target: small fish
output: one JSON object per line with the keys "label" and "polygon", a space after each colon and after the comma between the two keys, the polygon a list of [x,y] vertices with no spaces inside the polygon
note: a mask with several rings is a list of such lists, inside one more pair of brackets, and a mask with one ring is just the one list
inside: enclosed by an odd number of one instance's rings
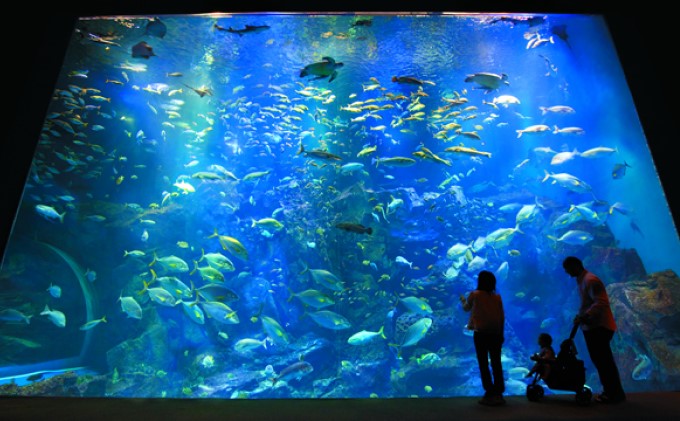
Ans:
{"label": "small fish", "polygon": [[517,138],[519,138],[525,133],[529,134],[533,134],[547,132],[551,130],[549,126],[540,124],[538,125],[533,125],[528,127],[524,129],[520,129],[516,130],[517,134]]}
{"label": "small fish", "polygon": [[367,234],[371,235],[373,231],[371,227],[366,227],[361,224],[348,222],[341,222],[335,225],[335,226],[340,229],[350,232],[361,234]]}
{"label": "small fish", "polygon": [[107,322],[106,318],[107,317],[103,316],[99,319],[91,320],[80,326],[79,330],[83,330],[83,331],[91,329],[98,325],[98,324],[103,322]]}
{"label": "small fish", "polygon": [[51,283],[47,290],[53,298],[60,298],[62,293],[61,287],[57,285],[55,285]]}
{"label": "small fish", "polygon": [[402,256],[398,256],[395,258],[395,262],[402,265],[407,266],[409,266],[409,268],[412,268],[412,262],[410,262]]}
{"label": "small fish", "polygon": [[377,149],[377,145],[372,145],[374,146],[369,146],[364,148],[359,152],[358,152],[356,156],[358,157],[362,157],[370,154],[376,151]]}
{"label": "small fish", "polygon": [[250,338],[245,338],[238,341],[234,344],[234,350],[239,353],[243,354],[243,353],[247,354],[260,347],[267,349],[268,337],[261,340]]}
{"label": "small fish", "polygon": [[65,211],[61,214],[56,211],[56,209],[51,206],[41,204],[37,204],[35,208],[38,213],[47,220],[52,221],[59,220],[62,224],[64,221]]}
{"label": "small fish", "polygon": [[124,255],[123,257],[131,256],[136,257],[142,257],[146,255],[146,254],[144,251],[140,250],[134,250],[130,251],[124,250]]}
{"label": "small fish", "polygon": [[257,226],[275,230],[277,231],[283,228],[285,226],[280,222],[273,218],[265,217],[267,218],[262,218],[258,220],[252,218],[251,227],[255,227]]}
{"label": "small fish", "polygon": [[86,279],[90,282],[94,282],[97,278],[97,276],[96,272],[91,270],[88,268],[85,273],[84,275]]}
{"label": "small fish", "polygon": [[560,105],[555,105],[557,106],[552,106],[548,107],[540,106],[539,109],[541,111],[542,115],[545,115],[550,112],[550,113],[565,114],[570,114],[575,113],[575,111],[572,107],[568,106]]}
{"label": "small fish", "polygon": [[422,85],[427,83],[428,84],[435,85],[435,83],[434,82],[422,80],[417,78],[413,76],[393,76],[391,79],[392,82],[401,84]]}
{"label": "small fish", "polygon": [[356,346],[366,344],[370,342],[374,339],[378,337],[382,337],[383,339],[387,339],[384,333],[384,325],[376,332],[363,330],[352,335],[347,341],[348,344]]}
{"label": "small fish", "polygon": [[337,313],[333,312],[329,310],[322,310],[307,314],[313,319],[312,320],[322,327],[333,330],[343,330],[351,327],[351,322],[343,316]]}
{"label": "small fish", "polygon": [[416,160],[406,157],[398,156],[394,156],[396,157],[392,157],[372,158],[371,163],[376,165],[376,167],[381,164],[385,166],[392,167],[407,167],[415,164]]}
{"label": "small fish", "polygon": [[0,310],[0,321],[8,323],[21,323],[30,324],[30,319],[33,315],[26,315],[19,311],[15,309],[6,309]]}
{"label": "small fish", "polygon": [[273,387],[278,381],[284,380],[287,381],[291,379],[295,379],[300,380],[304,376],[312,372],[314,367],[309,363],[304,361],[299,361],[285,368],[275,377],[271,379]]}
{"label": "small fish", "polygon": [[444,152],[457,153],[462,153],[472,155],[476,155],[485,156],[490,159],[492,155],[491,152],[480,151],[472,147],[467,147],[460,145],[462,146],[454,146],[446,148]]}
{"label": "small fish", "polygon": [[593,236],[589,233],[584,231],[578,230],[570,230],[565,233],[559,238],[549,235],[547,237],[552,240],[562,242],[571,245],[582,245],[587,243],[593,240]]}
{"label": "small fish", "polygon": [[75,70],[70,72],[69,72],[68,76],[71,77],[87,78],[88,76],[89,70]]}
{"label": "small fish", "polygon": [[556,125],[552,126],[554,127],[553,134],[572,134],[581,135],[585,134],[585,130],[583,128],[577,127],[570,127],[560,128]]}
{"label": "small fish", "polygon": [[404,334],[401,345],[402,349],[404,347],[416,345],[421,339],[425,337],[429,330],[432,325],[432,319],[425,317],[420,319],[414,323],[408,328]]}
{"label": "small fish", "polygon": [[260,320],[264,331],[272,341],[275,344],[283,346],[287,345],[291,340],[290,336],[276,320],[270,317],[266,316],[261,316]]}
{"label": "small fish", "polygon": [[579,157],[588,158],[592,158],[607,155],[619,152],[617,148],[601,147],[596,147],[587,150],[581,153]]}
{"label": "small fish", "polygon": [[312,307],[316,309],[321,309],[328,306],[332,305],[335,303],[330,297],[323,293],[319,291],[314,289],[310,289],[296,293],[289,288],[290,296],[288,299],[289,302],[294,297],[296,297],[306,305]]}
{"label": "small fish", "polygon": [[328,160],[332,160],[341,161],[342,157],[326,151],[320,149],[306,150],[301,141],[300,148],[297,154],[304,154],[304,156],[309,157],[323,159]]}
{"label": "small fish", "polygon": [[260,303],[260,304],[258,312],[252,316],[251,316],[250,320],[252,323],[256,323],[261,315],[264,308],[264,302]]}
{"label": "small fish", "polygon": [[118,300],[121,302],[121,309],[126,313],[129,318],[142,319],[142,308],[133,297],[129,296],[122,296],[122,292]]}
{"label": "small fish", "polygon": [[414,296],[410,296],[408,297],[404,297],[399,300],[408,310],[410,312],[422,315],[428,315],[433,313],[431,306],[424,300]]}
{"label": "small fish", "polygon": [[340,172],[344,174],[352,173],[354,171],[361,170],[364,166],[364,164],[355,162],[351,162],[346,164],[345,164],[340,167]]}
{"label": "small fish", "polygon": [[611,214],[615,211],[616,211],[624,215],[628,215],[631,211],[624,204],[620,202],[615,202],[617,203],[612,204],[609,209],[609,214]]}
{"label": "small fish", "polygon": [[65,327],[66,323],[66,318],[64,313],[60,311],[51,309],[46,304],[44,310],[39,315],[44,315],[48,317],[57,327]]}
{"label": "small fish", "polygon": [[624,163],[619,163],[615,164],[612,170],[612,178],[615,179],[620,179],[625,176],[626,172],[626,168],[630,168],[631,166],[624,161]]}

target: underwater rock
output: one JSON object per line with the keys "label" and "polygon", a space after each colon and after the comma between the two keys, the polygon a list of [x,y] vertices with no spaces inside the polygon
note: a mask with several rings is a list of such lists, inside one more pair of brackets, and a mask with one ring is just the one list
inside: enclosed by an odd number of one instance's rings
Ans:
{"label": "underwater rock", "polygon": [[105,393],[106,376],[95,376],[89,375],[79,376],[75,371],[70,371],[59,375],[53,376],[41,381],[36,381],[28,385],[23,386],[19,386],[15,383],[11,383],[0,385],[0,395],[9,396],[43,396],[66,397],[94,397],[101,396]]}
{"label": "underwater rock", "polygon": [[347,396],[347,389],[346,385],[336,377],[332,377],[328,378],[323,378],[313,381],[312,384],[314,390],[313,395],[322,398],[333,398],[338,399],[345,398]]}
{"label": "underwater rock", "polygon": [[[426,396],[425,387],[433,385],[449,385],[446,387],[454,387],[467,383],[470,377],[461,367],[472,366],[473,360],[476,365],[476,360],[468,355],[462,359],[455,356],[443,355],[437,361],[429,362],[422,362],[415,358],[411,359],[407,364],[393,373],[391,384],[391,388],[401,394],[407,395]],[[419,347],[414,355],[422,355],[424,350]],[[446,395],[451,391],[438,389],[438,393]]]}
{"label": "underwater rock", "polygon": [[257,390],[259,383],[268,379],[264,372],[265,366],[260,370],[253,370],[245,366],[240,366],[227,372],[222,372],[218,374],[205,378],[204,382],[197,387],[197,397],[220,398],[230,398],[234,392],[239,393],[246,393],[250,396],[253,390]]}
{"label": "underwater rock", "polygon": [[[591,256],[584,261],[585,266],[605,281],[605,284],[644,279],[647,275],[643,262],[635,249],[622,249],[614,247],[593,247],[591,251]],[[601,230],[598,236],[598,241],[604,235],[601,231],[606,231],[608,236],[613,239],[613,233],[609,229],[605,230]]]}
{"label": "underwater rock", "polygon": [[[176,371],[175,363],[176,357],[166,345],[169,341],[167,330],[162,324],[153,324],[138,337],[123,342],[108,351],[106,357],[108,366],[111,371],[117,370],[124,383],[115,387],[121,394],[125,384],[125,379],[133,374],[145,378],[155,378],[155,373],[160,370],[171,373]],[[136,379],[129,387],[141,388],[145,387],[150,390],[137,390],[129,394],[129,389],[125,394],[129,396],[157,396],[160,391],[150,389],[152,385],[143,379]],[[113,390],[109,390],[113,385],[107,385],[107,394],[113,394]]]}
{"label": "underwater rock", "polygon": [[[624,388],[632,391],[640,389],[639,382],[652,382],[659,385],[663,384],[665,388],[678,388],[680,384],[680,279],[672,270],[650,274],[644,279],[606,285],[619,330],[613,343],[619,350],[613,349],[618,361]],[[650,363],[652,368],[640,366],[644,363]]]}
{"label": "underwater rock", "polygon": [[369,396],[372,392],[380,396],[384,396],[389,390],[390,371],[391,369],[389,360],[383,358],[366,361],[357,361],[353,363],[348,361],[342,361],[339,375],[342,385],[342,393],[337,395],[338,397],[347,396]]}
{"label": "underwater rock", "polygon": [[[317,396],[311,392],[313,381],[321,378],[322,373],[330,373],[329,369],[334,369],[336,360],[334,350],[329,341],[311,334],[307,334],[292,342],[285,349],[274,347],[266,351],[267,355],[245,364],[239,360],[229,364],[228,357],[234,353],[228,352],[215,355],[215,367],[209,371],[218,373],[207,377],[192,390],[192,396],[199,397],[224,398],[246,398],[267,399],[303,397],[312,395]],[[299,379],[293,378],[285,381],[281,379],[273,388],[271,380],[284,369],[301,360],[310,363],[313,367],[313,371]]]}

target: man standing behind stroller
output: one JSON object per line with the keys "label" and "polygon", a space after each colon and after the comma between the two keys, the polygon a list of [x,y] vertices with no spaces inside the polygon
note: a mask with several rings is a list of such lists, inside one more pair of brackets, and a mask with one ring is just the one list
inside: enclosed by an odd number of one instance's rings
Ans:
{"label": "man standing behind stroller", "polygon": [[580,324],[591,360],[596,368],[604,391],[595,397],[595,402],[606,403],[618,403],[626,401],[626,396],[621,384],[620,376],[611,350],[610,343],[617,328],[610,305],[608,295],[602,281],[594,274],[585,269],[581,260],[573,256],[564,258],[563,265],[565,272],[576,279],[581,302],[580,309],[573,322]]}

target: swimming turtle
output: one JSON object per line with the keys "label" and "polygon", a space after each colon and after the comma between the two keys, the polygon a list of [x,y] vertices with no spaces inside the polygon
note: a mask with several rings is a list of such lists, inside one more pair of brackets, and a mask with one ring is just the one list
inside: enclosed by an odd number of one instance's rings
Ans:
{"label": "swimming turtle", "polygon": [[329,77],[329,83],[336,78],[337,74],[337,69],[345,65],[341,62],[336,62],[333,58],[326,56],[327,57],[322,57],[322,61],[310,64],[304,67],[300,73],[300,77],[304,77],[306,76],[313,75],[318,76],[312,80],[314,80]]}
{"label": "swimming turtle", "polygon": [[497,74],[485,72],[480,72],[478,73],[470,74],[466,76],[465,82],[474,82],[489,91],[497,89],[501,86],[501,83],[508,85],[510,83],[507,81],[508,77],[506,73]]}

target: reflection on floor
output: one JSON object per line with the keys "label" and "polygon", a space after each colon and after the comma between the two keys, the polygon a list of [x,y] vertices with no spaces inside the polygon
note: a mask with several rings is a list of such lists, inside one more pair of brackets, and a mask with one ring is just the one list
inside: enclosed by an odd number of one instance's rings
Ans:
{"label": "reflection on floor", "polygon": [[477,398],[403,399],[382,400],[378,399],[264,400],[168,399],[42,398],[0,397],[0,418],[8,420],[35,420],[39,419],[60,420],[162,420],[166,421],[173,420],[263,420],[267,419],[284,420],[365,420],[388,419],[397,421],[408,420],[424,421],[429,420],[515,420],[519,421],[544,420],[634,420],[675,421],[680,413],[680,391],[653,393],[629,393],[627,402],[616,405],[591,404],[587,406],[579,406],[574,399],[574,395],[553,395],[544,397],[540,402],[530,402],[523,396],[509,396],[504,407],[488,407],[477,404]]}

